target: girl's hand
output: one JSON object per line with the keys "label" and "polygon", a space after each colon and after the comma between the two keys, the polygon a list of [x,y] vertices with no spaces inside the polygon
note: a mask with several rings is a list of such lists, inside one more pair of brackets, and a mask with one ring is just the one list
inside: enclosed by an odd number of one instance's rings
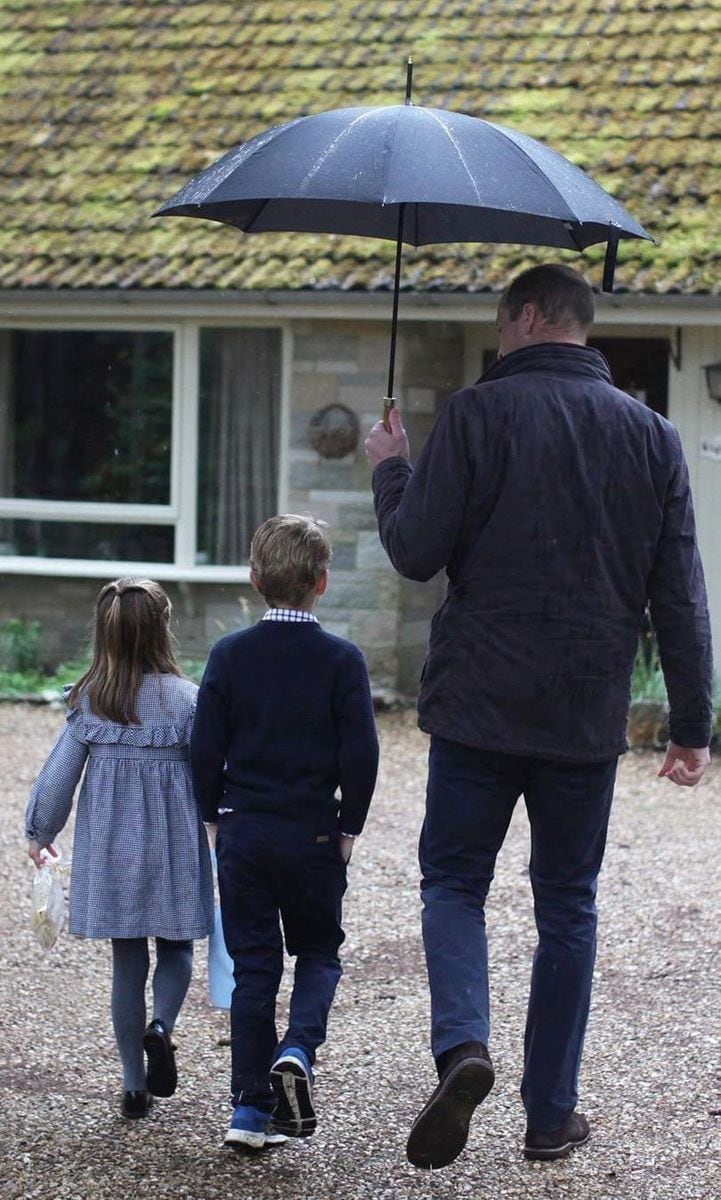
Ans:
{"label": "girl's hand", "polygon": [[43,852],[47,851],[53,858],[58,858],[58,853],[53,845],[49,843],[43,846],[35,839],[30,839],[28,846],[28,855],[33,861],[38,870],[44,865],[46,859]]}

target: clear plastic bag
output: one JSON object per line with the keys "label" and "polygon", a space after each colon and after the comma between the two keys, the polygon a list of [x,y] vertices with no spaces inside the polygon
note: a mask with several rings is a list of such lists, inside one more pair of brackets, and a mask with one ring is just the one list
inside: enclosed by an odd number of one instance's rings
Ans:
{"label": "clear plastic bag", "polygon": [[55,867],[46,861],[43,866],[35,872],[32,891],[32,916],[31,927],[42,948],[47,951],[54,946],[63,927],[65,919],[65,905],[63,888]]}

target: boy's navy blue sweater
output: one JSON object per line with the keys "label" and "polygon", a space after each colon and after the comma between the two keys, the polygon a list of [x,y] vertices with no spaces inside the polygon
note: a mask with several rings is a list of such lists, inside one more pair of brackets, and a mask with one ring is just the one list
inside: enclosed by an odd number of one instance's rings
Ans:
{"label": "boy's navy blue sweater", "polygon": [[343,833],[360,834],[374,789],[378,762],[378,744],[367,670],[363,656],[355,644],[325,632],[318,623],[262,621],[249,629],[223,638],[212,650],[199,691],[190,750],[195,795],[205,821],[217,822],[219,807],[323,821],[325,828],[338,822]]}

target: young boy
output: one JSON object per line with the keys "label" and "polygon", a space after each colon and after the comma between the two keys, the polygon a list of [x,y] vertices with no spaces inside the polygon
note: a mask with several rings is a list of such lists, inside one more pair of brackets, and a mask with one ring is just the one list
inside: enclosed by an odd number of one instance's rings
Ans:
{"label": "young boy", "polygon": [[[249,629],[225,637],[213,648],[201,683],[191,742],[191,763],[196,798],[205,821],[217,825],[216,852],[224,936],[234,963],[235,986],[231,1003],[232,1100],[234,1109],[225,1144],[261,1149],[282,1134],[304,1138],[315,1130],[312,1068],[317,1047],[325,1040],[328,1014],[340,975],[341,907],[353,840],[363,829],[377,774],[378,746],[367,669],[357,646],[323,631],[313,611],[326,590],[332,549],[321,523],[305,516],[287,515],[270,518],[258,528],[251,543],[251,583],[269,605],[264,618]],[[288,1030],[278,1043],[275,1024],[276,998],[284,964],[281,924],[288,953],[296,957]]]}

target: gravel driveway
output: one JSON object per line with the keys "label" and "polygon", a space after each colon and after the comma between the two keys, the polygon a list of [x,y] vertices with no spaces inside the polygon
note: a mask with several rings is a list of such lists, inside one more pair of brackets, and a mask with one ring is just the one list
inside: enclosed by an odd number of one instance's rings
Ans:
{"label": "gravel driveway", "polygon": [[415,1170],[404,1159],[408,1125],[435,1082],[427,1041],[428,1004],[420,938],[415,851],[422,810],[426,744],[409,712],[381,716],[382,774],[366,834],[356,849],[346,910],[345,972],[317,1072],[318,1133],[311,1139],[251,1159],[220,1148],[227,1119],[227,1014],[207,1006],[205,944],[198,944],[194,981],[176,1031],[181,1082],[176,1097],[158,1102],[147,1121],[126,1124],[118,1115],[119,1077],[109,1020],[109,946],[62,936],[61,946],[44,958],[29,931],[30,867],[23,854],[22,815],[26,793],[63,719],[56,711],[0,705],[0,735],[5,775],[0,841],[2,890],[0,1096],[0,1194],[4,1200],[168,1199],[222,1200],[432,1200],[549,1197],[577,1200],[711,1200],[721,1196],[720,962],[721,763],[717,759],[701,785],[691,793],[654,778],[660,755],[628,755],[622,762],[600,894],[600,942],[593,1008],[581,1087],[582,1107],[593,1122],[593,1141],[569,1161],[529,1165],[519,1153],[525,1123],[518,1095],[524,1011],[534,939],[527,873],[528,836],[523,805],[518,805],[488,904],[497,1087],[475,1116],[466,1153],[450,1168],[432,1175]]}

